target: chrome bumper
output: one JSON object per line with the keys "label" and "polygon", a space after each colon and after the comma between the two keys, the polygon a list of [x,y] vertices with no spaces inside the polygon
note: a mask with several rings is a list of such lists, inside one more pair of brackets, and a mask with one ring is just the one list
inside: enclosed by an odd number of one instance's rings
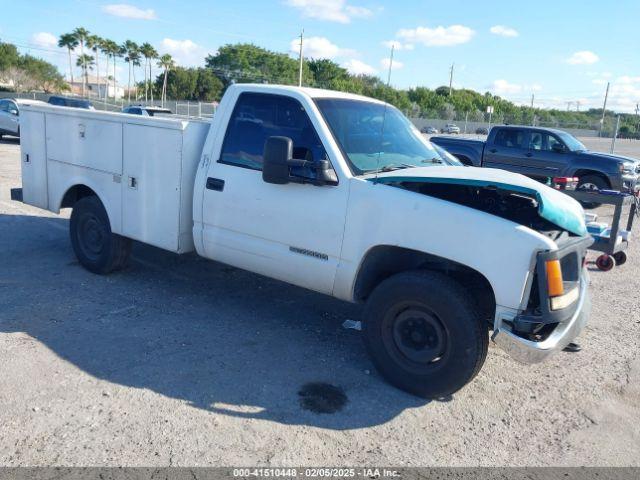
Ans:
{"label": "chrome bumper", "polygon": [[554,330],[545,340],[538,342],[528,340],[514,334],[504,326],[497,328],[492,336],[493,342],[515,359],[526,364],[539,363],[555,352],[561,350],[578,336],[588,321],[591,309],[591,304],[588,290],[589,278],[585,271],[582,275],[580,283],[580,294],[577,307],[573,316],[564,322],[558,324]]}

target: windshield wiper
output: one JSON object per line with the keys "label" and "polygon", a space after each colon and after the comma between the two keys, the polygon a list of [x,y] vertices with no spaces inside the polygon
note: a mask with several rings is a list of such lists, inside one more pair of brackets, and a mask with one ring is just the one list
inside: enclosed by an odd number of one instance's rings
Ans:
{"label": "windshield wiper", "polygon": [[434,157],[430,159],[425,159],[420,162],[423,163],[435,163],[440,164],[444,163],[441,158]]}
{"label": "windshield wiper", "polygon": [[391,164],[388,164],[378,169],[369,170],[364,173],[368,173],[387,172],[408,168],[413,168],[417,167],[416,165],[404,163],[395,163]]}

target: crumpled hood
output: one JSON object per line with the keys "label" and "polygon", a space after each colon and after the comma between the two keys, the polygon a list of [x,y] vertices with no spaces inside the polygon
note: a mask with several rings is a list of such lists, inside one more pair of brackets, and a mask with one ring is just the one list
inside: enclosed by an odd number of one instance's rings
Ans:
{"label": "crumpled hood", "polygon": [[435,166],[431,167],[421,167],[384,172],[367,176],[367,180],[382,183],[411,182],[438,183],[464,185],[483,187],[492,187],[527,194],[535,197],[538,202],[538,212],[541,217],[554,224],[572,233],[582,236],[587,234],[583,208],[576,200],[561,192],[525,176],[497,169],[472,167],[465,168],[445,166]]}

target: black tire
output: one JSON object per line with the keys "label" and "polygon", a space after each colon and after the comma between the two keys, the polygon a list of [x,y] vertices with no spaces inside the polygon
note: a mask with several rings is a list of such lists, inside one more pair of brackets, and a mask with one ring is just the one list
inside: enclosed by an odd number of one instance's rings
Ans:
{"label": "black tire", "polygon": [[76,202],[73,208],[70,220],[70,235],[73,249],[80,263],[88,270],[97,274],[106,274],[126,266],[131,250],[131,240],[116,234],[112,233],[108,216],[101,201],[95,196],[86,196]]}
{"label": "black tire", "polygon": [[459,284],[442,274],[424,271],[414,271],[397,274],[382,282],[373,292],[367,302],[363,327],[363,337],[366,348],[376,368],[389,383],[407,392],[425,398],[443,398],[459,390],[478,374],[486,358],[488,347],[488,330],[471,296]]}
{"label": "black tire", "polygon": [[627,255],[623,250],[612,255],[615,260],[617,266],[619,266],[624,265],[627,261]]}
{"label": "black tire", "polygon": [[[604,190],[609,188],[607,181],[602,177],[598,175],[587,175],[583,177],[580,177],[579,182],[577,187],[579,190],[592,191]],[[600,203],[590,202],[581,202],[583,208],[588,209],[593,209],[602,205]]]}

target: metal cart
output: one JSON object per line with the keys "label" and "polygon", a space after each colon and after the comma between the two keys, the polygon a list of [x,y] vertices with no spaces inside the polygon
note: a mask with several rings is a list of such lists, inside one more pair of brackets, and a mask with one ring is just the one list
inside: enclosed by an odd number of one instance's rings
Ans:
{"label": "metal cart", "polygon": [[582,202],[613,205],[615,208],[609,238],[602,238],[594,237],[596,241],[588,249],[603,252],[596,260],[596,266],[603,271],[608,271],[617,265],[622,265],[627,261],[627,256],[625,251],[628,247],[628,239],[622,239],[618,242],[618,235],[621,229],[620,224],[624,207],[629,206],[629,213],[627,218],[626,231],[631,232],[635,217],[640,215],[640,199],[632,194],[620,195],[614,195],[583,191],[563,191],[568,195],[577,200]]}

